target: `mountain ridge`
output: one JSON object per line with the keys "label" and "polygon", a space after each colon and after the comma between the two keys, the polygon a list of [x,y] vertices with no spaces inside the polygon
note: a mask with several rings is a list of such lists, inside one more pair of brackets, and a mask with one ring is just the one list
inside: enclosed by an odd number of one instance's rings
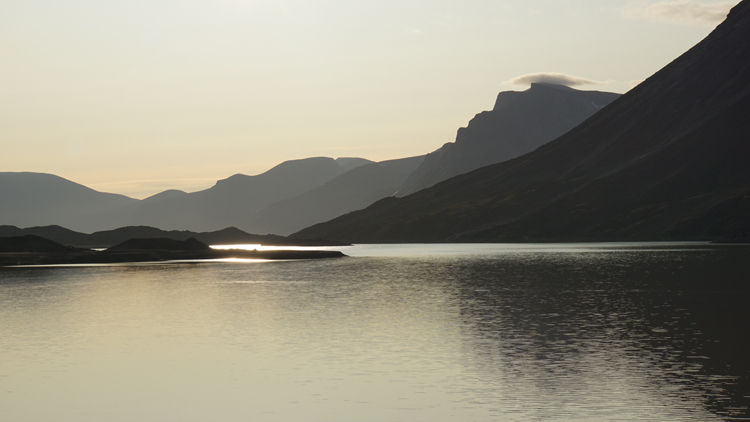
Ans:
{"label": "mountain ridge", "polygon": [[580,124],[616,99],[620,94],[598,91],[583,91],[560,85],[544,83],[532,83],[529,89],[522,91],[503,91],[498,94],[493,109],[476,114],[466,126],[458,129],[455,142],[445,144],[439,149],[428,154],[424,161],[397,192],[396,196],[405,196],[447,179],[491,164],[506,161],[531,151],[565,133]]}
{"label": "mountain ridge", "polygon": [[326,157],[312,157],[304,159],[285,161],[258,175],[252,176],[237,174],[217,181],[212,188],[190,193],[177,190],[167,190],[140,200],[117,194],[96,191],[85,186],[52,174],[27,172],[0,172],[0,224],[14,225],[24,227],[57,225],[83,232],[103,231],[118,227],[146,225],[155,226],[170,230],[214,231],[230,226],[245,226],[250,217],[272,203],[295,196],[315,188],[348,171],[373,162],[362,158],[344,157],[335,159]]}
{"label": "mountain ridge", "polygon": [[247,222],[250,217],[272,203],[290,198],[315,188],[352,169],[372,162],[364,159],[338,160],[327,157],[312,157],[304,159],[285,161],[258,175],[252,176],[237,174],[217,181],[215,185],[209,189],[168,198],[154,203],[138,203],[131,209],[119,211],[119,215],[101,216],[110,220],[109,226],[114,227],[138,225],[156,226],[166,230],[182,230],[188,228],[199,231],[213,231],[229,226],[233,226],[248,230]]}
{"label": "mountain ridge", "polygon": [[381,200],[370,207],[300,231],[291,237],[319,236],[351,242],[435,242],[661,240],[710,240],[738,232],[750,234],[750,222],[743,210],[750,210],[750,173],[745,164],[750,157],[746,133],[750,131],[746,117],[750,111],[750,39],[750,3],[746,0],[733,8],[727,19],[702,41],[642,83],[569,132],[523,156],[463,174],[403,198]]}
{"label": "mountain ridge", "polygon": [[425,156],[418,156],[367,164],[353,169],[337,177],[318,187],[294,197],[271,204],[250,219],[248,225],[254,232],[287,235],[315,223],[329,220],[347,212],[363,208],[382,198],[393,195],[396,191],[423,160]]}
{"label": "mountain ridge", "polygon": [[104,213],[139,202],[137,200],[123,195],[101,192],[52,174],[31,172],[0,172],[0,215],[2,219],[0,223],[24,226],[58,224],[69,226],[80,226],[98,213]]}

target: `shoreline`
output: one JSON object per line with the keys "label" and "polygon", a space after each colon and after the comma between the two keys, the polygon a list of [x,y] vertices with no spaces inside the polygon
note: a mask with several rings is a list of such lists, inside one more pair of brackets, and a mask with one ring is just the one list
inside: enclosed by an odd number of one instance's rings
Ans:
{"label": "shoreline", "polygon": [[177,261],[182,260],[244,259],[287,260],[340,258],[348,256],[339,251],[299,250],[287,250],[251,251],[238,249],[212,250],[202,251],[139,250],[96,251],[90,250],[75,250],[62,252],[0,252],[0,267],[51,265],[133,263]]}

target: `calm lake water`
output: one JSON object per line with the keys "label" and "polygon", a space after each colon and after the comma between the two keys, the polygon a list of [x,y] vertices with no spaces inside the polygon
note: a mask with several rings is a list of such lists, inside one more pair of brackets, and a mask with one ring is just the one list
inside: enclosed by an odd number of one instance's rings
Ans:
{"label": "calm lake water", "polygon": [[750,248],[696,244],[639,244],[479,245],[367,245],[343,248],[350,258],[314,261],[181,263],[75,267],[9,268],[0,270],[0,421],[420,421],[688,421],[739,420],[750,417]]}

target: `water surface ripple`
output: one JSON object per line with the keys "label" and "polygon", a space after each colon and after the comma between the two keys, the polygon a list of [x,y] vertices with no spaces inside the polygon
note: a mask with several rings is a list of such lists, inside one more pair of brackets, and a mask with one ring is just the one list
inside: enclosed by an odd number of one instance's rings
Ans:
{"label": "water surface ripple", "polygon": [[558,421],[690,421],[739,420],[750,417],[749,308],[750,248],[699,244],[602,244],[586,245],[364,245],[345,249],[351,258],[314,261],[192,263],[82,267],[11,268],[0,270],[0,421]]}

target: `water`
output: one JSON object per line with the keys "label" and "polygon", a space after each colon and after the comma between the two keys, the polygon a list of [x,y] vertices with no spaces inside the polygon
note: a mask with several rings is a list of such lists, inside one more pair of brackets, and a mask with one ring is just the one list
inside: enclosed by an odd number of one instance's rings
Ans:
{"label": "water", "polygon": [[647,244],[549,245],[369,245],[344,248],[351,258],[315,261],[191,263],[78,267],[9,268],[0,271],[0,421],[640,421],[705,421],[750,418],[749,301],[750,248],[740,246],[651,243]]}

